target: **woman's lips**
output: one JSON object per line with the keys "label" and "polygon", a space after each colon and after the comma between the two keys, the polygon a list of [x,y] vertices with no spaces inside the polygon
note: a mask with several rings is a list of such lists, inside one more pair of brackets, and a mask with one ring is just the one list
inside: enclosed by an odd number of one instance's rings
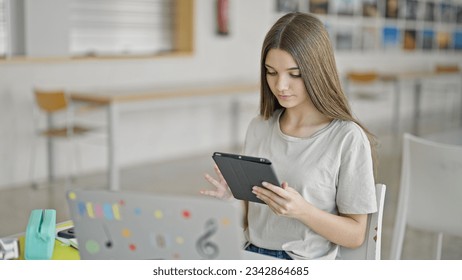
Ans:
{"label": "woman's lips", "polygon": [[281,99],[284,99],[285,100],[290,98],[291,97],[293,96],[291,95],[279,95],[277,96]]}

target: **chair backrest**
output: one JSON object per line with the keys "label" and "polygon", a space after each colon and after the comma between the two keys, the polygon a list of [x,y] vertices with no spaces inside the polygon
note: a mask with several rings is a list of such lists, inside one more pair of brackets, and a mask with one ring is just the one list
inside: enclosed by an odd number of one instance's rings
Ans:
{"label": "chair backrest", "polygon": [[460,72],[459,66],[457,64],[451,65],[446,65],[440,64],[435,66],[435,72],[440,73],[456,73]]}
{"label": "chair backrest", "polygon": [[363,83],[371,83],[376,81],[380,78],[379,77],[378,73],[371,71],[360,72],[350,71],[351,72],[347,72],[346,76],[349,82],[365,84]]}
{"label": "chair backrest", "polygon": [[378,73],[373,71],[347,71],[345,77],[345,92],[350,98],[356,97],[360,99],[375,99],[383,95],[381,93],[383,90],[382,85],[382,81]]}
{"label": "chair backrest", "polygon": [[415,228],[428,231],[446,233],[462,237],[462,146],[438,143],[408,134],[404,134],[404,140],[402,169],[398,215],[404,215],[405,223]]}
{"label": "chair backrest", "polygon": [[52,113],[58,111],[66,109],[68,105],[68,102],[64,91],[57,90],[53,91],[48,91],[36,89],[34,91],[37,104],[40,109],[48,113]]}
{"label": "chair backrest", "polygon": [[382,225],[384,204],[386,188],[385,184],[376,184],[377,212],[368,215],[367,227],[366,231],[366,235],[364,243],[359,247],[355,249],[351,249],[343,247],[340,247],[339,258],[345,260],[381,260],[381,247]]}

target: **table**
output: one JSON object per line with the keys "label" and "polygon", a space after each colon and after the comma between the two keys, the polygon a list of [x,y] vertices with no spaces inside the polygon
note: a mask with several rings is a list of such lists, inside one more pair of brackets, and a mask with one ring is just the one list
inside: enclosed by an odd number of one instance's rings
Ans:
{"label": "table", "polygon": [[[395,135],[399,135],[400,107],[400,95],[401,81],[410,81],[414,83],[413,92],[414,98],[413,96],[414,109],[413,107],[412,134],[419,135],[420,104],[421,103],[422,87],[422,81],[426,79],[447,76],[461,79],[461,72],[446,72],[424,71],[412,71],[410,72],[398,72],[394,73],[390,72],[384,72],[379,74],[381,80],[386,82],[390,82],[394,83],[395,89],[394,91],[395,93],[393,120],[392,120],[395,132]],[[462,85],[461,87],[461,96],[462,94]],[[462,123],[462,114],[461,116],[461,125]]]}
{"label": "table", "polygon": [[[107,118],[108,172],[108,179],[109,189],[115,191],[120,189],[119,177],[118,148],[118,129],[119,107],[121,104],[131,102],[140,102],[150,100],[160,100],[180,98],[191,98],[203,96],[218,96],[254,93],[258,92],[259,88],[258,83],[246,82],[225,82],[208,85],[192,85],[153,87],[148,86],[135,88],[108,88],[88,90],[67,90],[71,100],[75,102],[82,102],[97,105],[107,106]],[[235,132],[238,128],[238,123],[236,119],[239,104],[237,98],[233,98],[230,111],[231,117],[231,130]],[[233,139],[233,143],[237,143],[237,139]]]}

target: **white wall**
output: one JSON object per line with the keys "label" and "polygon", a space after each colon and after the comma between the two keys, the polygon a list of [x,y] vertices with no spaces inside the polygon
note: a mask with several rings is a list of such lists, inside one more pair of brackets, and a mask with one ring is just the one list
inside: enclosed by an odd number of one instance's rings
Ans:
{"label": "white wall", "polygon": [[[215,0],[196,0],[195,55],[190,57],[137,60],[59,61],[40,62],[36,61],[22,61],[0,62],[0,188],[24,184],[29,181],[29,165],[33,132],[32,119],[33,98],[32,91],[33,86],[69,88],[142,85],[160,85],[184,83],[202,83],[233,80],[258,81],[260,47],[265,33],[278,16],[274,11],[274,1],[263,0],[243,1],[230,1],[230,37],[220,37],[215,34]],[[216,149],[230,145],[228,123],[229,98],[200,98],[195,100],[162,101],[145,110],[123,110],[120,120],[120,161],[123,166],[199,153],[210,154]],[[341,71],[352,68],[366,68],[373,65],[386,70],[430,68],[435,61],[462,61],[461,55],[431,55],[420,53],[405,55],[399,52],[387,53],[376,52],[365,54],[338,54],[337,63]],[[104,146],[85,144],[81,149],[83,172],[94,172],[106,168],[106,151]],[[240,119],[239,138],[243,138],[247,122],[257,111],[258,93],[246,97],[249,103]],[[38,176],[43,179],[46,175],[45,154],[45,143],[42,139],[39,143],[40,149],[36,163]],[[62,174],[66,169],[62,146],[58,146],[58,173]],[[94,113],[96,118],[104,120],[104,113]],[[26,5],[36,1],[26,1]],[[47,7],[51,12],[54,7]],[[49,0],[44,4],[54,2]]]}

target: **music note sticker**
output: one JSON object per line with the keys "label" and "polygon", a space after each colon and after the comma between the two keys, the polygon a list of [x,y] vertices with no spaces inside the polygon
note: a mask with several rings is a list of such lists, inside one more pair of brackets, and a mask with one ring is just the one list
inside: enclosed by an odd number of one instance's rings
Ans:
{"label": "music note sticker", "polygon": [[205,233],[197,240],[196,245],[196,249],[200,255],[206,259],[213,259],[217,257],[219,253],[219,249],[217,245],[209,240],[209,238],[213,235],[214,235],[217,230],[218,226],[216,221],[212,219],[210,219],[206,221],[205,228]]}
{"label": "music note sticker", "polygon": [[107,239],[105,243],[106,248],[111,249],[113,245],[113,241],[112,240],[111,235],[108,228],[107,228],[106,224],[103,224],[103,229],[106,236],[106,240]]}

